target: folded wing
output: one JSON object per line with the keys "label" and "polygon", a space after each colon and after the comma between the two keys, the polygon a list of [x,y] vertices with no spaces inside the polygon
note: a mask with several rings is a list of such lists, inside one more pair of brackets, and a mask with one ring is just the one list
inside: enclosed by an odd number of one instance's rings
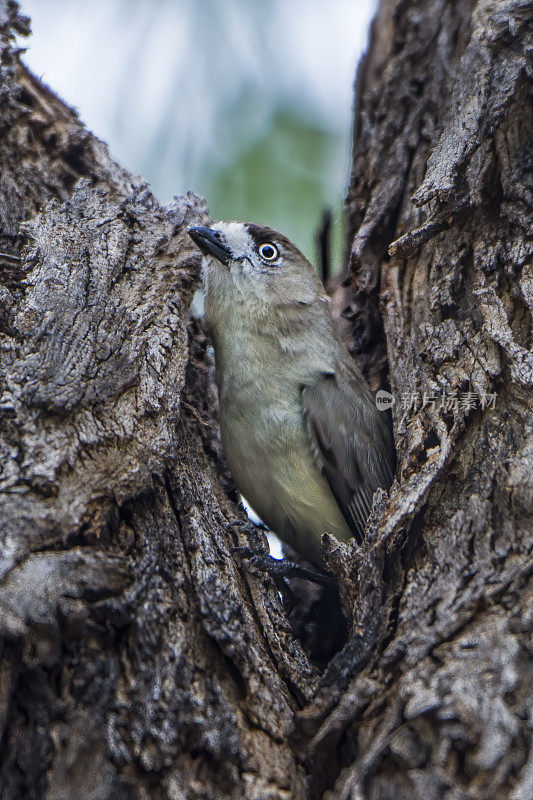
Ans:
{"label": "folded wing", "polygon": [[315,460],[325,477],[351,531],[359,543],[363,539],[366,521],[371,510],[373,494],[378,487],[388,489],[392,481],[395,464],[394,446],[386,414],[377,410],[373,397],[365,381],[351,365],[342,364],[336,372],[321,375],[317,380],[303,386],[301,391],[304,416]]}

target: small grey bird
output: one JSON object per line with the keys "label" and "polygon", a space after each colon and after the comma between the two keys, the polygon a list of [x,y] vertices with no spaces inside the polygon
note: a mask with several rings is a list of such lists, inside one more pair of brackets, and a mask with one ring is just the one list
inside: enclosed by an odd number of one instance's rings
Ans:
{"label": "small grey bird", "polygon": [[270,529],[300,554],[322,569],[321,536],[327,532],[346,542],[353,535],[361,542],[376,487],[389,488],[393,477],[394,447],[386,416],[377,410],[371,391],[336,333],[328,296],[312,266],[290,240],[268,227],[238,222],[220,222],[211,227],[190,227],[189,234],[204,255],[205,316],[214,345],[219,398],[221,435],[228,465],[239,490]]}

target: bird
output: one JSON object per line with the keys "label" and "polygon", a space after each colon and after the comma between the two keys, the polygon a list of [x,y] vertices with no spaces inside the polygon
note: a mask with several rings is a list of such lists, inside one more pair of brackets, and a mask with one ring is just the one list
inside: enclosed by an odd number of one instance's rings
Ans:
{"label": "bird", "polygon": [[224,220],[210,226],[190,226],[188,233],[203,255],[202,274],[205,296],[205,320],[214,348],[222,443],[227,463],[238,489],[266,525],[304,559],[325,570],[321,548],[322,534],[328,533],[347,543],[352,537],[361,542],[376,488],[389,489],[393,478],[395,459],[393,438],[387,416],[377,409],[373,394],[337,332],[327,292],[310,262],[287,237],[265,225]]}

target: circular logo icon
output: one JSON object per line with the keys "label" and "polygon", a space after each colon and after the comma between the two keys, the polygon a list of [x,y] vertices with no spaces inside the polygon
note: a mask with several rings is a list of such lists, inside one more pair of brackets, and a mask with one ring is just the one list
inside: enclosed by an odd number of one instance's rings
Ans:
{"label": "circular logo icon", "polygon": [[379,411],[384,411],[388,409],[393,406],[395,401],[393,396],[390,392],[383,390],[378,390],[375,397],[376,406]]}

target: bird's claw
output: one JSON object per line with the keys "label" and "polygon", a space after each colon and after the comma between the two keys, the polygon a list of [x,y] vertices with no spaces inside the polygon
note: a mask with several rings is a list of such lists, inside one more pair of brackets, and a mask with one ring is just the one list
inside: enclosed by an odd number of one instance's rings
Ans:
{"label": "bird's claw", "polygon": [[234,547],[231,552],[236,553],[244,560],[255,570],[270,575],[276,583],[283,578],[293,577],[301,578],[320,585],[335,585],[334,578],[311,567],[301,565],[286,559],[277,559],[267,554],[258,555],[253,553],[251,549],[247,547]]}
{"label": "bird's claw", "polygon": [[[266,528],[262,525],[256,525],[250,521],[250,522],[238,519],[229,523],[227,527],[235,530],[246,538],[248,542],[248,546],[235,546],[231,552],[240,553],[243,558],[249,558],[257,554],[264,554],[268,553],[268,544],[263,532]],[[245,551],[249,551],[249,555],[246,555]]]}

